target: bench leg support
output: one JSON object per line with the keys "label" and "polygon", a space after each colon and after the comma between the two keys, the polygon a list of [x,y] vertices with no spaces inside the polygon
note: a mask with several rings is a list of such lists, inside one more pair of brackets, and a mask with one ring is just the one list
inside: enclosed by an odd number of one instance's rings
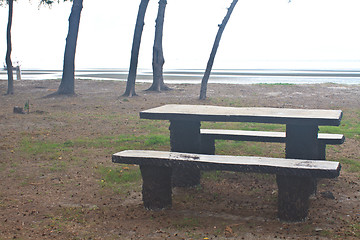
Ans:
{"label": "bench leg support", "polygon": [[[170,135],[171,151],[178,152],[195,153],[199,153],[200,149],[200,122],[194,121],[186,121],[172,120],[170,123]],[[173,168],[172,183],[173,187],[191,187],[200,184],[200,170],[191,168]]]}
{"label": "bench leg support", "polygon": [[168,208],[171,208],[172,204],[172,196],[171,181],[172,169],[167,167],[147,166],[141,165],[140,168],[143,180],[142,194],[144,206],[146,209],[153,210],[160,210]]}
{"label": "bench leg support", "polygon": [[304,221],[308,215],[309,203],[309,198],[313,190],[313,179],[307,177],[287,176],[277,175],[278,195],[278,216],[281,221],[291,222],[295,222]]}

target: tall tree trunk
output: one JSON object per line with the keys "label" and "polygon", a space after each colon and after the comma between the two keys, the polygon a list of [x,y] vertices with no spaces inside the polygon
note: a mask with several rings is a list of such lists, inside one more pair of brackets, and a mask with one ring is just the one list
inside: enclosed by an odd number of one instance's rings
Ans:
{"label": "tall tree trunk", "polygon": [[230,17],[232,12],[238,1],[239,0],[233,0],[233,1],[228,9],[227,13],[219,27],[214,43],[209,59],[207,65],[206,70],[202,79],[200,94],[200,100],[202,100],[206,99],[207,85],[208,81],[212,68],[215,56],[221,39],[222,34]]}
{"label": "tall tree trunk", "polygon": [[63,71],[62,78],[57,94],[71,95],[75,94],[75,64],[75,57],[77,41],[80,21],[81,13],[83,6],[83,0],[74,0],[73,3],[69,19],[69,23],[68,34],[66,39],[66,43],[64,56]]}
{"label": "tall tree trunk", "polygon": [[7,46],[6,59],[5,57],[6,62],[8,79],[8,85],[7,94],[14,94],[13,79],[13,70],[11,58],[12,45],[11,38],[12,17],[13,15],[13,0],[9,0],[8,2],[9,8],[8,18],[7,33]]}
{"label": "tall tree trunk", "polygon": [[123,96],[131,97],[136,95],[135,90],[135,83],[137,71],[138,59],[139,52],[144,23],[145,14],[148,6],[149,0],[141,0],[139,7],[136,23],[134,32],[132,48],[129,72],[127,82],[126,90]]}
{"label": "tall tree trunk", "polygon": [[153,72],[153,81],[152,86],[147,90],[150,91],[157,91],[159,92],[163,90],[168,90],[171,89],[164,84],[163,73],[163,67],[165,60],[164,61],[162,41],[163,39],[163,30],[165,11],[166,6],[167,2],[166,0],[159,0],[158,15],[157,15],[155,31],[155,37],[153,49],[153,58],[152,62]]}

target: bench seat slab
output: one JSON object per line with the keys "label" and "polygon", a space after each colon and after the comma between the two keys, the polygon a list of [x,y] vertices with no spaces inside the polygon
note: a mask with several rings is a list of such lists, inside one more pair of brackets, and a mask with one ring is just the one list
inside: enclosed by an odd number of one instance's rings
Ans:
{"label": "bench seat slab", "polygon": [[340,175],[341,164],[337,162],[328,161],[293,159],[272,158],[266,157],[232,156],[218,155],[194,154],[162,151],[140,150],[127,150],[113,154],[112,159],[113,163],[119,163],[143,165],[148,165],[183,168],[192,168],[202,170],[219,170],[245,172],[254,172],[276,174],[292,176],[314,177],[321,178],[334,178]]}
{"label": "bench seat slab", "polygon": [[[286,132],[257,131],[235,130],[219,129],[201,129],[200,131],[201,135],[216,139],[233,140],[246,141],[269,142],[274,142],[285,143],[286,139]],[[344,143],[345,139],[344,135],[340,134],[318,133],[318,140],[326,144],[332,144],[332,145]]]}
{"label": "bench seat slab", "polygon": [[[201,137],[201,153],[208,154],[215,154],[215,140],[219,139],[224,140],[247,141],[261,142],[286,143],[286,132],[253,131],[237,130],[213,129],[200,129]],[[338,134],[318,133],[318,159],[326,160],[326,144],[336,145],[344,143],[345,139],[344,135]]]}

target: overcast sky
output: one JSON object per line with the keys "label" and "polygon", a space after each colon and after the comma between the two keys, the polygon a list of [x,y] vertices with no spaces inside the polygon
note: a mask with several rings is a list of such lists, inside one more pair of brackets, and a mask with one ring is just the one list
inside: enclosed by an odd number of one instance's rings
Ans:
{"label": "overcast sky", "polygon": [[[334,65],[334,61],[345,61],[348,66],[360,68],[360,0],[292,0],[289,4],[289,0],[239,0],[225,30],[215,59],[214,68],[281,67],[296,65],[300,61],[311,63],[321,61],[326,68],[345,65]],[[76,57],[76,68],[129,68],[133,32],[140,0],[84,0],[84,7],[82,11]],[[205,68],[218,28],[232,0],[168,0],[165,16],[164,43],[165,68]],[[38,8],[37,4],[38,0],[33,0],[32,6],[27,0],[19,0],[14,6],[12,33],[13,47],[12,60],[21,62],[23,68],[61,69],[71,7],[71,3],[54,4],[51,9],[44,7]],[[138,67],[151,68],[153,38],[158,4],[158,0],[150,0],[146,16]],[[5,63],[6,43],[6,31],[8,7],[0,7],[0,63]]]}

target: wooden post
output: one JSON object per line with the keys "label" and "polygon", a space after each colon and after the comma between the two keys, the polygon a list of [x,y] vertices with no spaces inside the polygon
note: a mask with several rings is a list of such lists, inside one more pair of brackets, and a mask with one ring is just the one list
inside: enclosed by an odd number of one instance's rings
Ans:
{"label": "wooden post", "polygon": [[16,70],[16,72],[17,80],[21,80],[21,70],[19,65],[15,68]]}
{"label": "wooden post", "polygon": [[[309,198],[312,193],[316,192],[316,186],[317,184],[316,179],[307,177],[277,176],[278,192],[278,217],[284,221],[304,221],[308,213],[309,203]],[[318,134],[318,126],[308,125],[292,125],[288,124],[286,128],[286,158],[297,159],[318,159],[319,155],[318,140],[317,138]]]}
{"label": "wooden post", "polygon": [[143,203],[145,208],[151,210],[160,210],[172,207],[172,200],[171,177],[171,168],[165,167],[156,166],[140,165],[140,168],[143,180],[143,186],[142,191]]}
{"label": "wooden post", "polygon": [[[200,122],[196,121],[188,121],[170,120],[170,135],[171,151],[176,152],[199,153],[200,149]],[[180,168],[173,168],[172,185],[179,187],[188,187],[195,186],[200,184],[200,170],[196,169],[188,168]]]}

